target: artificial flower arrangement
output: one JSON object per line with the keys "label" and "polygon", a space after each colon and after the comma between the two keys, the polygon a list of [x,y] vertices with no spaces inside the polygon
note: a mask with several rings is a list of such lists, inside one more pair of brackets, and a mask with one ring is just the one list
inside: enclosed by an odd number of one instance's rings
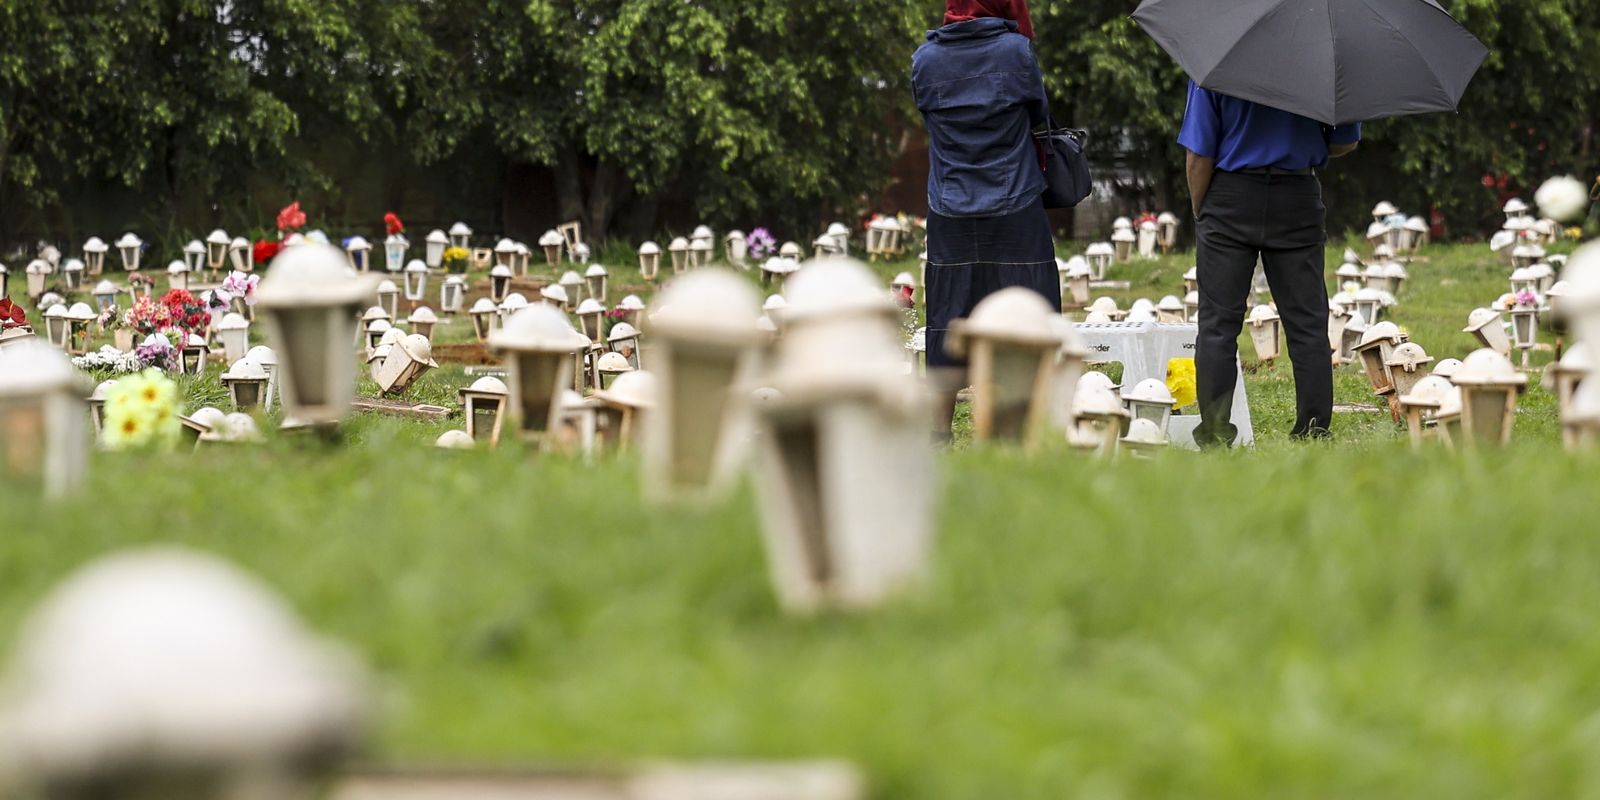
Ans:
{"label": "artificial flower arrangement", "polygon": [[201,301],[188,291],[175,289],[169,291],[158,301],[147,296],[139,297],[123,316],[123,325],[144,336],[174,333],[186,339],[189,334],[203,334],[210,324],[210,311]]}
{"label": "artificial flower arrangement", "polygon": [[130,287],[134,290],[135,294],[148,298],[154,290],[154,279],[150,276],[142,272],[135,272],[128,277]]}
{"label": "artificial flower arrangement", "polygon": [[290,205],[281,210],[277,216],[276,223],[281,238],[286,237],[290,234],[303,228],[307,223],[307,216],[302,210],[297,200]]}
{"label": "artificial flower arrangement", "polygon": [[403,222],[394,212],[389,212],[384,215],[384,219],[386,234],[391,236],[403,233],[406,227]]}
{"label": "artificial flower arrangement", "polygon": [[467,249],[459,247],[451,247],[446,249],[442,255],[442,263],[447,272],[455,274],[466,273],[472,255]]}
{"label": "artificial flower arrangement", "polygon": [[172,328],[171,313],[166,306],[147,296],[141,296],[136,298],[130,308],[123,314],[122,325],[141,335],[147,336]]}
{"label": "artificial flower arrangement", "polygon": [[19,305],[14,303],[8,298],[0,298],[0,330],[15,328],[28,328],[28,322],[25,310]]}
{"label": "artificial flower arrangement", "polygon": [[224,279],[220,288],[213,295],[220,300],[223,306],[255,306],[255,300],[254,293],[261,279],[259,274],[234,271]]}
{"label": "artificial flower arrangement", "polygon": [[777,255],[778,244],[772,233],[764,227],[758,227],[750,232],[746,239],[749,257],[757,262],[763,262],[767,259]]}
{"label": "artificial flower arrangement", "polygon": [[1175,399],[1174,410],[1180,410],[1197,403],[1197,377],[1195,360],[1191,358],[1171,359],[1168,364],[1167,386]]}
{"label": "artificial flower arrangement", "polygon": [[178,440],[181,433],[177,385],[157,369],[149,369],[120,381],[108,390],[105,405],[105,419],[102,441],[110,450],[155,449],[170,449]]}
{"label": "artificial flower arrangement", "polygon": [[253,263],[259,268],[267,266],[270,262],[282,249],[281,243],[277,241],[264,239],[254,242],[252,249]]}

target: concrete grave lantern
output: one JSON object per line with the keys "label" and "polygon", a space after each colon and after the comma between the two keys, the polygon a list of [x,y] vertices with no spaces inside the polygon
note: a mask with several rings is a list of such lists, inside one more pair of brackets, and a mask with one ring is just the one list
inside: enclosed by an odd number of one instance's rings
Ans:
{"label": "concrete grave lantern", "polygon": [[1592,343],[1600,343],[1600,244],[1591,243],[1582,247],[1573,254],[1562,275],[1564,286],[1559,301],[1563,316],[1567,319],[1579,340]]}
{"label": "concrete grave lantern", "polygon": [[[570,390],[578,395],[580,402],[585,389],[598,383],[598,374],[595,369],[600,354],[604,352],[604,346],[595,342],[582,332],[574,330],[572,334],[573,381]],[[584,445],[583,449],[586,453],[592,450],[592,437],[585,431]],[[586,426],[590,420],[582,420]],[[565,416],[569,410],[562,411]]]}
{"label": "concrete grave lantern", "polygon": [[843,255],[839,249],[836,241],[833,237],[823,234],[814,239],[812,244],[814,258],[820,258]]}
{"label": "concrete grave lantern", "polygon": [[509,266],[497,265],[491,269],[489,274],[491,299],[497,303],[502,302],[509,293],[513,275]]}
{"label": "concrete grave lantern", "polygon": [[1050,323],[1059,343],[1051,369],[1051,378],[1054,383],[1049,411],[1049,421],[1057,432],[1070,432],[1074,426],[1073,406],[1078,385],[1090,354],[1078,335],[1074,324],[1061,315],[1053,315]]}
{"label": "concrete grave lantern", "polygon": [[1536,293],[1538,289],[1538,277],[1531,273],[1530,267],[1519,267],[1512,272],[1509,281],[1511,294],[1515,295],[1523,292]]}
{"label": "concrete grave lantern", "polygon": [[214,275],[223,268],[227,260],[228,252],[232,239],[224,230],[218,229],[212,231],[204,241],[204,268]]}
{"label": "concrete grave lantern", "polygon": [[472,315],[472,333],[477,334],[478,341],[483,342],[490,341],[490,334],[496,327],[496,320],[499,316],[499,306],[494,306],[494,302],[487,298],[478,298],[468,314]]}
{"label": "concrete grave lantern", "polygon": [[190,270],[187,264],[182,260],[171,261],[166,269],[169,288],[187,291],[190,283]]}
{"label": "concrete grave lantern", "polygon": [[1130,261],[1133,254],[1133,250],[1137,237],[1133,231],[1128,229],[1120,229],[1113,232],[1111,240],[1116,263],[1126,263]]}
{"label": "concrete grave lantern", "polygon": [[37,483],[48,496],[59,497],[80,486],[88,469],[89,421],[79,374],[60,350],[32,339],[8,343],[0,352],[0,474],[8,485]]}
{"label": "concrete grave lantern", "polygon": [[1461,393],[1461,428],[1467,445],[1507,445],[1511,439],[1518,396],[1527,388],[1527,377],[1517,371],[1506,357],[1497,351],[1486,348],[1474,352],[1464,360],[1453,381]]}
{"label": "concrete grave lantern", "polygon": [[566,245],[566,241],[562,234],[555,230],[548,230],[538,239],[538,244],[543,252],[548,266],[555,267],[562,263],[564,249]]}
{"label": "concrete grave lantern", "polygon": [[497,321],[493,328],[503,327],[506,321],[517,312],[528,306],[530,302],[520,293],[512,292],[497,306]]}
{"label": "concrete grave lantern", "polygon": [[382,344],[384,337],[395,331],[391,322],[387,318],[373,320],[365,325],[365,348],[370,356],[372,351]]}
{"label": "concrete grave lantern", "polygon": [[1147,420],[1157,425],[1164,439],[1176,400],[1164,381],[1152,378],[1140,382],[1133,390],[1121,393],[1121,398],[1132,419],[1137,420]]}
{"label": "concrete grave lantern", "polygon": [[602,305],[608,301],[609,279],[609,272],[603,265],[595,264],[588,267],[584,274],[585,289],[587,297],[599,301]]}
{"label": "concrete grave lantern", "polygon": [[45,339],[51,344],[64,351],[68,348],[68,341],[70,334],[70,322],[67,317],[68,307],[63,303],[56,303],[45,310],[42,316],[44,321]]}
{"label": "concrete grave lantern", "polygon": [[495,266],[504,266],[510,269],[515,273],[515,259],[517,250],[515,241],[508,238],[503,238],[498,241],[493,249],[493,255]]}
{"label": "concrete grave lantern", "polygon": [[531,265],[532,251],[525,243],[519,242],[515,242],[515,253],[512,259],[512,264],[514,273],[519,276],[526,276],[530,274],[531,270]]}
{"label": "concrete grave lantern", "polygon": [[121,289],[107,280],[103,280],[97,284],[91,292],[99,309],[103,311],[115,305]]}
{"label": "concrete grave lantern", "polygon": [[490,447],[498,447],[508,404],[509,390],[505,383],[495,377],[481,377],[469,386],[459,390],[459,396],[462,403],[466,434],[474,441],[487,442]]}
{"label": "concrete grave lantern", "polygon": [[355,375],[348,348],[355,335],[355,318],[372,291],[370,279],[349,275],[342,252],[330,246],[307,244],[281,252],[273,261],[272,269],[257,289],[257,306],[264,318],[274,351],[279,355],[278,390],[286,416],[309,425],[338,423],[348,412],[354,393]]}
{"label": "concrete grave lantern", "polygon": [[1133,230],[1133,221],[1127,217],[1117,217],[1112,224],[1113,231],[1124,230]]}
{"label": "concrete grave lantern", "polygon": [[206,368],[210,353],[206,339],[198,334],[189,334],[179,349],[179,364],[181,374],[195,376],[203,374]]}
{"label": "concrete grave lantern", "polygon": [[1115,300],[1108,296],[1097,298],[1089,307],[1090,311],[1101,313],[1112,320],[1118,321],[1126,316],[1126,312],[1119,309]]}
{"label": "concrete grave lantern", "polygon": [[221,377],[222,383],[228,391],[236,409],[240,411],[248,411],[265,405],[266,389],[270,379],[264,368],[247,358],[235,361]]}
{"label": "concrete grave lantern", "polygon": [[1512,323],[1511,330],[1513,347],[1521,353],[1522,366],[1526,369],[1530,365],[1531,351],[1538,346],[1537,340],[1539,313],[1537,306],[1517,304],[1512,309]]}
{"label": "concrete grave lantern", "polygon": [[1534,249],[1532,245],[1526,244],[1519,244],[1513,248],[1511,257],[1513,268],[1520,270],[1530,266],[1537,260],[1534,254]]}
{"label": "concrete grave lantern", "polygon": [[656,412],[651,415],[645,441],[645,482],[648,496],[663,500],[684,494],[705,496],[726,487],[738,457],[741,444],[733,433],[743,427],[743,409],[735,399],[733,388],[744,383],[752,372],[762,335],[757,326],[761,299],[747,282],[728,272],[707,269],[675,279],[659,296],[649,324],[654,343],[652,363],[660,387]]}
{"label": "concrete grave lantern", "polygon": [[1170,212],[1163,212],[1157,216],[1156,224],[1159,230],[1158,241],[1163,253],[1169,254],[1176,247],[1179,224],[1178,216]]}
{"label": "concrete grave lantern", "polygon": [[463,310],[466,291],[466,281],[464,277],[459,275],[451,275],[446,277],[441,285],[440,294],[440,309],[443,314],[458,314]]}
{"label": "concrete grave lantern", "polygon": [[677,237],[670,242],[668,247],[674,274],[681,275],[690,269],[689,240],[683,237]]}
{"label": "concrete grave lantern", "polygon": [[1381,201],[1372,209],[1372,215],[1376,221],[1382,221],[1399,213],[1398,208],[1392,203],[1388,201]]}
{"label": "concrete grave lantern", "polygon": [[1183,324],[1186,320],[1184,304],[1178,297],[1172,295],[1166,295],[1157,302],[1155,306],[1158,322],[1166,324]]}
{"label": "concrete grave lantern", "polygon": [[199,240],[191,240],[182,249],[183,260],[190,273],[197,272],[205,267],[207,252],[207,246]]}
{"label": "concrete grave lantern", "polygon": [[647,241],[641,245],[638,251],[638,260],[642,278],[649,282],[654,282],[659,272],[661,257],[661,249],[654,241]]}
{"label": "concrete grave lantern", "polygon": [[[366,309],[360,316],[359,324],[356,329],[354,347],[369,351],[375,342],[376,337],[369,338],[369,330],[375,322],[380,321],[389,322],[391,318],[386,310],[379,306],[373,306]],[[379,330],[377,335],[381,336],[383,330],[387,330],[387,326]]]}
{"label": "concrete grave lantern", "polygon": [[1361,359],[1364,370],[1374,393],[1381,397],[1388,398],[1395,394],[1395,384],[1387,363],[1397,348],[1407,340],[1393,322],[1379,322],[1366,329],[1355,349],[1357,357]]}
{"label": "concrete grave lantern", "polygon": [[1383,290],[1371,288],[1364,288],[1354,293],[1354,310],[1369,324],[1377,324],[1380,320],[1385,307]]}
{"label": "concrete grave lantern", "polygon": [[1350,312],[1344,321],[1341,340],[1338,350],[1340,363],[1351,363],[1357,358],[1356,350],[1367,332],[1368,326],[1365,320],[1359,313]]}
{"label": "concrete grave lantern", "polygon": [[1463,332],[1473,334],[1482,345],[1508,357],[1511,350],[1511,341],[1507,334],[1504,322],[1499,312],[1488,308],[1475,309],[1469,316],[1468,323]]}
{"label": "concrete grave lantern", "polygon": [[[759,409],[763,432],[757,474],[767,555],[774,586],[783,606],[794,613],[862,609],[875,606],[924,573],[931,539],[932,479],[927,454],[929,407],[918,381],[903,371],[897,309],[865,266],[842,258],[820,261],[795,279],[789,295],[788,329]],[[881,503],[885,496],[897,498],[892,505]]]}
{"label": "concrete grave lantern", "polygon": [[435,326],[438,322],[437,314],[426,306],[419,306],[410,313],[407,319],[407,323],[416,334],[432,339]]}
{"label": "concrete grave lantern", "polygon": [[654,376],[647,372],[635,370],[616,377],[610,388],[595,392],[594,399],[599,403],[596,409],[598,446],[604,451],[619,452],[631,449],[641,439],[642,421],[647,410],[654,408],[657,391]]}
{"label": "concrete grave lantern", "polygon": [[249,322],[240,314],[229,312],[218,321],[215,329],[217,337],[224,349],[225,358],[230,364],[244,358],[249,348]]}
{"label": "concrete grave lantern", "polygon": [[1546,388],[1556,395],[1559,415],[1563,422],[1563,438],[1570,450],[1577,445],[1578,429],[1571,422],[1575,408],[1574,400],[1578,387],[1591,376],[1594,370],[1594,364],[1588,342],[1579,342],[1566,351],[1560,360],[1546,369],[1544,378]]}
{"label": "concrete grave lantern", "polygon": [[277,377],[278,362],[276,353],[269,347],[262,345],[258,345],[247,351],[245,358],[256,363],[261,366],[268,376],[268,382],[263,400],[263,407],[270,411],[276,403]]}
{"label": "concrete grave lantern", "polygon": [[5,264],[0,263],[0,299],[5,299],[10,297],[9,292],[10,270]]}
{"label": "concrete grave lantern", "polygon": [[350,237],[346,242],[344,247],[350,268],[359,273],[364,273],[370,270],[370,259],[372,247],[368,240],[358,235]]}
{"label": "concrete grave lantern", "polygon": [[394,395],[403,394],[426,372],[439,366],[432,356],[432,344],[428,338],[419,334],[412,334],[401,338],[395,343],[377,371],[376,382],[383,393]]}
{"label": "concrete grave lantern", "polygon": [[1345,262],[1335,272],[1337,288],[1341,288],[1350,283],[1365,285],[1366,277],[1364,272],[1357,263]]}
{"label": "concrete grave lantern", "polygon": [[973,390],[972,419],[974,440],[981,441],[996,439],[1032,443],[1042,434],[1054,389],[1051,371],[1061,341],[1050,320],[1058,314],[1035,292],[1017,286],[995,293],[978,304],[969,318],[953,323],[948,343],[954,355],[968,359]]}
{"label": "concrete grave lantern", "polygon": [[1257,357],[1261,361],[1271,362],[1281,354],[1280,336],[1281,320],[1277,311],[1269,305],[1257,305],[1250,313],[1247,319],[1247,324]]}
{"label": "concrete grave lantern", "polygon": [[[400,233],[387,235],[384,241],[385,267],[386,272],[394,273],[402,271],[406,262],[406,258],[410,245],[408,239]],[[365,271],[365,269],[358,269],[358,271]]]}
{"label": "concrete grave lantern", "polygon": [[1388,243],[1392,230],[1391,226],[1385,222],[1381,221],[1376,221],[1369,225],[1366,231],[1365,237],[1369,244],[1377,245]]}
{"label": "concrete grave lantern", "polygon": [[16,327],[8,329],[0,330],[0,351],[26,341],[31,342],[37,341],[37,337],[31,328],[23,327]]}
{"label": "concrete grave lantern", "polygon": [[642,314],[646,307],[642,299],[636,295],[627,295],[618,303],[617,308],[623,312],[622,321],[636,328],[640,327]]}
{"label": "concrete grave lantern", "polygon": [[748,269],[748,244],[746,236],[742,231],[733,230],[724,237],[724,244],[725,258],[729,264],[740,269]]}
{"label": "concrete grave lantern", "polygon": [[579,319],[582,331],[592,342],[599,342],[604,339],[603,331],[606,308],[601,302],[592,297],[580,302],[575,312]]}
{"label": "concrete grave lantern", "polygon": [[108,245],[97,236],[92,236],[83,244],[83,259],[86,265],[88,276],[97,277],[103,273],[105,257],[109,249]]}
{"label": "concrete grave lantern", "polygon": [[473,232],[472,228],[463,222],[459,221],[451,226],[449,230],[448,235],[450,246],[463,249],[470,249]]}
{"label": "concrete grave lantern", "polygon": [[1407,426],[1409,439],[1414,448],[1421,448],[1426,441],[1436,435],[1435,416],[1444,404],[1447,397],[1456,392],[1455,387],[1447,380],[1435,375],[1422,376],[1408,392],[1399,395],[1399,405]]}
{"label": "concrete grave lantern", "polygon": [[1137,235],[1137,248],[1140,259],[1150,259],[1155,257],[1159,239],[1159,225],[1155,222],[1147,220],[1138,226]]}
{"label": "concrete grave lantern", "polygon": [[1107,272],[1116,256],[1116,250],[1110,242],[1098,242],[1088,246],[1085,251],[1085,256],[1092,270],[1092,280],[1101,281],[1105,279]]}
{"label": "concrete grave lantern", "polygon": [[709,266],[713,253],[713,245],[709,240],[693,239],[689,246],[689,261],[691,269],[699,269]]}
{"label": "concrete grave lantern", "polygon": [[1411,393],[1416,385],[1424,378],[1431,376],[1427,368],[1435,361],[1420,345],[1412,342],[1405,342],[1395,347],[1384,362],[1394,387],[1393,395],[1398,398]]}
{"label": "concrete grave lantern", "polygon": [[1556,284],[1556,271],[1551,265],[1545,262],[1539,262],[1528,268],[1529,274],[1534,281],[1534,292],[1542,297]]}
{"label": "concrete grave lantern", "polygon": [[543,303],[564,311],[569,305],[570,297],[565,288],[559,284],[547,284],[540,292],[540,298]]}
{"label": "concrete grave lantern", "polygon": [[593,382],[597,390],[602,390],[610,387],[617,376],[633,371],[634,368],[625,356],[616,352],[606,352],[599,357],[595,363],[596,378]]}
{"label": "concrete grave lantern", "polygon": [[917,287],[917,279],[909,272],[901,272],[894,277],[891,281],[890,287],[897,294],[902,293],[904,289],[909,289],[914,292]]}
{"label": "concrete grave lantern", "polygon": [[1169,444],[1166,434],[1153,422],[1147,419],[1135,419],[1130,422],[1128,434],[1119,440],[1119,449],[1130,453],[1138,457],[1149,457],[1154,453],[1167,449]]}
{"label": "concrete grave lantern", "polygon": [[359,749],[368,717],[364,677],[351,654],[308,633],[286,604],[262,583],[220,559],[170,547],[125,551],[101,558],[60,582],[24,622],[7,671],[0,722],[5,738],[0,744],[19,766],[7,783],[23,797],[191,800],[231,798],[306,800],[319,796],[341,760]]}
{"label": "concrete grave lantern", "polygon": [[383,308],[391,320],[398,318],[398,304],[401,290],[392,280],[383,279],[378,282],[375,292],[377,304]]}
{"label": "concrete grave lantern", "polygon": [[545,304],[533,304],[520,311],[508,320],[503,328],[489,335],[489,345],[492,351],[504,358],[509,382],[509,406],[521,438],[543,447],[551,445],[549,435],[557,422],[559,393],[572,384],[573,331],[562,311]]}
{"label": "concrete grave lantern", "polygon": [[560,286],[564,291],[567,298],[566,303],[569,309],[575,306],[585,294],[585,282],[583,277],[577,270],[568,270],[561,275],[558,282]]}
{"label": "concrete grave lantern", "polygon": [[1503,208],[1503,212],[1508,219],[1523,218],[1529,216],[1531,210],[1529,206],[1519,198],[1512,198],[1506,202]]}
{"label": "concrete grave lantern", "polygon": [[77,259],[68,259],[63,265],[61,270],[66,289],[69,293],[78,291],[81,287],[85,271],[85,267],[82,261]]}
{"label": "concrete grave lantern", "polygon": [[1074,256],[1065,260],[1058,260],[1058,276],[1064,301],[1073,306],[1082,307],[1088,304],[1090,297],[1090,283],[1092,271],[1087,260],[1082,256]]}
{"label": "concrete grave lantern", "polygon": [[607,344],[610,352],[619,354],[626,358],[634,369],[641,369],[641,361],[640,332],[632,325],[624,321],[613,325],[607,337]]}
{"label": "concrete grave lantern", "polygon": [[[1074,447],[1090,451],[1103,456],[1111,456],[1116,452],[1122,433],[1124,423],[1128,421],[1129,416],[1116,392],[1097,381],[1080,381],[1074,404],[1075,425],[1069,438]],[[1086,373],[1086,377],[1101,373]]]}
{"label": "concrete grave lantern", "polygon": [[[366,362],[369,376],[376,384],[380,378],[379,372],[393,349],[393,341],[381,343],[372,349],[367,357]],[[398,334],[398,331],[390,331],[390,333]]]}
{"label": "concrete grave lantern", "polygon": [[427,295],[427,265],[420,261],[414,261],[405,265],[405,298],[412,302],[421,302]]}
{"label": "concrete grave lantern", "polygon": [[29,299],[38,303],[44,294],[50,271],[49,265],[42,260],[37,259],[30,262],[25,268],[27,292]]}
{"label": "concrete grave lantern", "polygon": [[435,229],[426,236],[424,250],[425,262],[431,270],[441,268],[443,261],[443,255],[450,243],[450,239],[444,231]]}
{"label": "concrete grave lantern", "polygon": [[143,241],[135,234],[129,232],[122,235],[116,242],[116,246],[125,271],[132,272],[138,271],[141,265],[143,246]]}
{"label": "concrete grave lantern", "polygon": [[86,401],[89,411],[94,434],[97,438],[104,431],[104,409],[109,390],[119,382],[114,379],[109,379],[97,384]]}
{"label": "concrete grave lantern", "polygon": [[1389,287],[1386,291],[1395,294],[1401,291],[1409,278],[1409,273],[1404,265],[1396,261],[1386,263],[1383,268],[1384,276]]}
{"label": "concrete grave lantern", "polygon": [[458,430],[450,430],[439,436],[435,441],[435,448],[450,450],[466,450],[475,448],[475,440],[469,433]]}
{"label": "concrete grave lantern", "polygon": [[1452,380],[1462,364],[1461,360],[1451,358],[1447,358],[1439,361],[1435,364],[1431,374],[1448,380]]}
{"label": "concrete grave lantern", "polygon": [[825,235],[833,239],[839,254],[848,256],[851,232],[850,228],[842,223],[834,222],[827,227]]}
{"label": "concrete grave lantern", "polygon": [[81,355],[87,352],[87,343],[90,323],[96,321],[97,315],[93,308],[86,303],[80,302],[71,305],[66,312],[70,328],[68,352],[77,355]]}
{"label": "concrete grave lantern", "polygon": [[1428,223],[1420,216],[1409,217],[1403,227],[1406,234],[1403,240],[1403,250],[1413,253],[1427,245],[1430,234]]}
{"label": "concrete grave lantern", "polygon": [[771,288],[775,286],[778,291],[782,292],[789,275],[799,270],[799,265],[797,261],[791,258],[779,256],[767,259],[761,266],[761,283],[764,288]]}
{"label": "concrete grave lantern", "polygon": [[1199,296],[1198,291],[1189,291],[1182,300],[1184,318],[1184,322],[1189,323],[1197,322],[1198,316]]}

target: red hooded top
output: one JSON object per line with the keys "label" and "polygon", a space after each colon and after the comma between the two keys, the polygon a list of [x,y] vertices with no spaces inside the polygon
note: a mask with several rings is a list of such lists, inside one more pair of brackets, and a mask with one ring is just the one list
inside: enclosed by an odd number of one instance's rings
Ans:
{"label": "red hooded top", "polygon": [[947,11],[944,22],[947,25],[987,17],[994,17],[1013,21],[1018,24],[1018,32],[1030,39],[1034,39],[1034,31],[1026,0],[947,0]]}

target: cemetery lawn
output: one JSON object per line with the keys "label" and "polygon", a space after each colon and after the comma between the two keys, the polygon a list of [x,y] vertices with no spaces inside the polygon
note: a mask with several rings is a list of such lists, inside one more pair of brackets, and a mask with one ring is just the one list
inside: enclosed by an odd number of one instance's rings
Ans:
{"label": "cemetery lawn", "polygon": [[[519,451],[445,453],[426,447],[446,426],[366,416],[350,424],[342,450],[273,440],[259,449],[213,449],[191,456],[100,455],[80,500],[51,506],[20,486],[0,486],[0,641],[7,641],[48,586],[88,559],[123,546],[169,541],[222,554],[262,576],[319,630],[353,645],[379,675],[384,714],[373,757],[386,762],[595,765],[642,758],[842,758],[860,764],[879,800],[1095,797],[1572,797],[1600,795],[1600,634],[1600,539],[1581,515],[1594,508],[1597,459],[1562,454],[1552,400],[1537,388],[1526,397],[1511,450],[1474,456],[1412,452],[1383,415],[1340,414],[1332,443],[1285,442],[1294,404],[1287,363],[1249,366],[1260,446],[1249,451],[1107,464],[1059,454],[1031,461],[1014,452],[964,446],[941,458],[938,553],[927,584],[882,612],[855,617],[785,618],[768,591],[752,492],[710,508],[644,508],[631,460],[591,466]],[[1395,317],[1434,357],[1461,356],[1474,347],[1462,329],[1467,312],[1504,292],[1507,270],[1474,246],[1437,249],[1413,270]],[[1176,258],[1121,270],[1134,284],[1118,301],[1177,293],[1186,261]],[[420,400],[452,400],[462,372],[446,368],[424,377]],[[1362,378],[1343,370],[1339,402],[1371,403]]]}

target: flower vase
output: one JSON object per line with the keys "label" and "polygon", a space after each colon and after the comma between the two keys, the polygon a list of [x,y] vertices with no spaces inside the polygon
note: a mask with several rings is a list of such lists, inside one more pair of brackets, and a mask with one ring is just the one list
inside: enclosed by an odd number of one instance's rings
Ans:
{"label": "flower vase", "polygon": [[125,328],[119,328],[114,331],[113,335],[114,347],[118,350],[124,352],[131,352],[134,348],[134,333],[131,329]]}

